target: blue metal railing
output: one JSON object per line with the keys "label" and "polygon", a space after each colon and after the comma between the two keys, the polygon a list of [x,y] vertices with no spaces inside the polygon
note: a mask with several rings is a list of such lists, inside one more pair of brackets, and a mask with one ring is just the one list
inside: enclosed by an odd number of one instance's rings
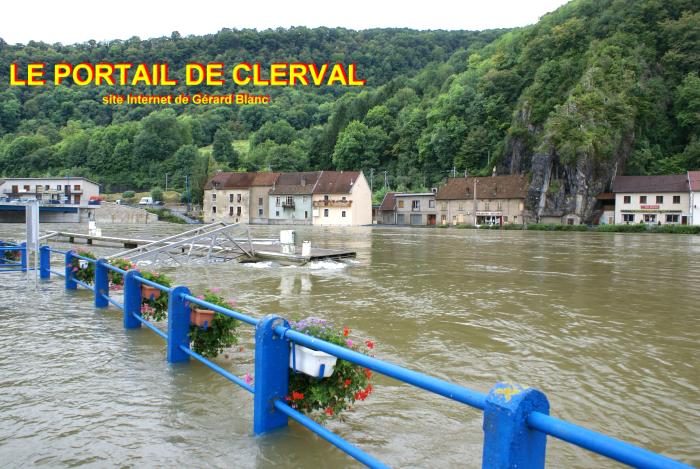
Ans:
{"label": "blue metal railing", "polygon": [[[254,433],[263,434],[286,426],[291,418],[367,466],[382,468],[386,465],[287,404],[290,344],[299,344],[334,356],[414,386],[484,411],[484,446],[482,456],[482,467],[543,468],[547,434],[551,436],[631,466],[646,468],[691,468],[686,464],[550,416],[548,399],[540,391],[515,385],[499,383],[486,394],[383,361],[293,330],[283,318],[271,315],[260,319],[206,301],[192,295],[186,287],[167,287],[141,277],[137,270],[125,271],[102,259],[96,260],[77,255],[70,251],[57,251],[41,246],[41,278],[47,278],[54,272],[50,268],[50,253],[65,255],[65,280],[67,289],[74,289],[79,285],[94,291],[96,307],[106,307],[111,303],[123,311],[125,329],[136,328],[144,325],[166,340],[168,363],[185,362],[193,358],[254,395]],[[254,386],[189,348],[190,304],[195,304],[236,319],[255,328],[255,382]],[[168,334],[140,316],[141,285],[154,287],[168,294]],[[94,287],[73,279],[71,265],[74,257],[95,263]],[[108,270],[122,274],[124,278],[124,303],[118,303],[109,297]]]}

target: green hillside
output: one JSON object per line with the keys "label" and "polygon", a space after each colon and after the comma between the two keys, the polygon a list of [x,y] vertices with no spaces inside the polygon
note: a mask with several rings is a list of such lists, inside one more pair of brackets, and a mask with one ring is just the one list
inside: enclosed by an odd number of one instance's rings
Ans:
{"label": "green hillside", "polygon": [[[208,36],[119,41],[66,46],[35,43],[13,46],[0,42],[0,174],[81,174],[96,178],[111,190],[144,189],[157,184],[167,171],[176,187],[190,174],[196,189],[210,172],[218,168],[258,170],[361,169],[387,175],[392,188],[417,188],[433,186],[453,171],[487,175],[495,165],[501,173],[530,173],[533,181],[528,205],[544,214],[572,210],[589,217],[596,192],[606,189],[614,174],[662,174],[700,168],[700,12],[696,0],[645,1],[574,0],[529,27],[508,31],[462,32],[395,30],[353,31],[327,28],[256,31],[224,31]],[[274,98],[270,106],[173,106],[168,109],[139,106],[105,106],[96,101],[101,95],[125,89],[74,87],[9,88],[7,73],[11,62],[43,61],[50,64],[59,61],[167,61],[179,72],[187,61],[234,63],[244,61],[356,62],[366,88],[308,87],[266,90]],[[261,91],[254,88],[207,91]],[[211,145],[211,153],[198,149]]]}

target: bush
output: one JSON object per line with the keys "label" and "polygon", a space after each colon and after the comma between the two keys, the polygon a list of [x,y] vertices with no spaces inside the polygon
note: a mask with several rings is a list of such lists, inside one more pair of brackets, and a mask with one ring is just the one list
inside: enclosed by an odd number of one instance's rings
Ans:
{"label": "bush", "polygon": [[125,191],[124,193],[123,191],[122,197],[125,199],[133,199],[135,196],[135,192],[133,191]]}
{"label": "bush", "polygon": [[656,226],[652,227],[649,231],[656,233],[661,233],[684,234],[700,234],[700,226],[682,225],[675,225],[665,224],[667,225]]}
{"label": "bush", "polygon": [[163,191],[160,187],[156,187],[151,190],[151,196],[154,202],[157,201],[162,201],[163,199]]}

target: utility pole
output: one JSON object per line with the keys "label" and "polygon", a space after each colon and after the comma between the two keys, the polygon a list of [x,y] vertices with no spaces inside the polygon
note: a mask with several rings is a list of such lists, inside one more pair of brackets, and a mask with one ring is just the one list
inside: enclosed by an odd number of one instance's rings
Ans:
{"label": "utility pole", "polygon": [[384,173],[384,187],[387,188],[389,187],[388,180],[388,171],[385,170]]}
{"label": "utility pole", "polygon": [[373,182],[374,172],[374,168],[371,168],[370,171],[370,190],[372,194],[373,192]]}
{"label": "utility pole", "polygon": [[452,173],[452,177],[455,178],[456,176],[456,166],[453,166]]}
{"label": "utility pole", "polygon": [[168,173],[165,173],[165,192],[169,191],[168,190]]}
{"label": "utility pole", "polygon": [[189,214],[190,210],[190,197],[189,180],[189,176],[185,174],[185,186],[187,205],[187,211]]}

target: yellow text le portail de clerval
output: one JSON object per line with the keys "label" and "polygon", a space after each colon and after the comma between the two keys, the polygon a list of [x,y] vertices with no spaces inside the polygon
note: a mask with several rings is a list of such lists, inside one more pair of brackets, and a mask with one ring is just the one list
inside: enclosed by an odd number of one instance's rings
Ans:
{"label": "yellow text le portail de clerval", "polygon": [[[321,64],[307,63],[274,63],[265,68],[259,63],[242,62],[233,66],[229,75],[232,82],[239,86],[251,85],[258,86],[320,86],[324,85],[365,86],[366,80],[358,79],[356,64],[328,63]],[[168,63],[147,64],[117,63],[80,63],[75,65],[68,63],[58,63],[53,66],[52,82],[56,86],[66,83],[82,86],[92,85],[125,86],[145,85],[150,86],[177,86],[181,81],[171,76]],[[227,81],[225,63],[188,63],[185,67],[184,84],[188,86],[204,85],[209,86],[223,86]],[[10,66],[10,86],[43,86],[47,84],[46,63],[28,63],[25,68],[13,62]]]}

